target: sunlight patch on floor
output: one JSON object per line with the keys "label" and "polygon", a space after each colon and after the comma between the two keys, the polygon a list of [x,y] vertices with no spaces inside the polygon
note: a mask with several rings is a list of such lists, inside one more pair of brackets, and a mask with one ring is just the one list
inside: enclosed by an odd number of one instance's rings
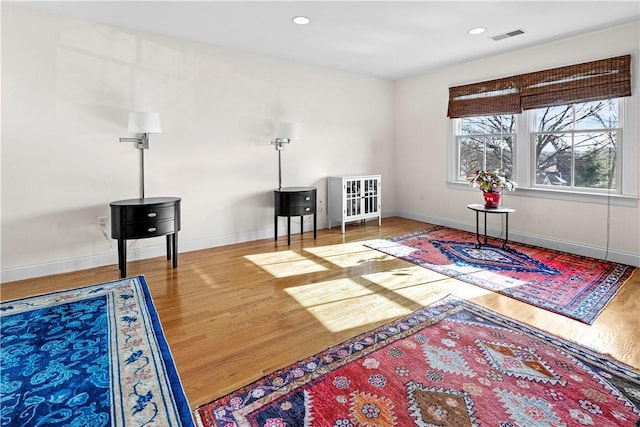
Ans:
{"label": "sunlight patch on floor", "polygon": [[486,282],[491,283],[495,290],[500,290],[514,288],[526,285],[526,281],[519,280],[500,274],[500,272],[494,272],[484,269],[475,269],[475,271],[465,272],[469,276],[477,279],[481,279]]}
{"label": "sunlight patch on floor", "polygon": [[369,281],[393,292],[399,292],[405,289],[420,286],[425,288],[430,287],[438,287],[438,283],[449,279],[448,277],[433,271],[416,266],[402,268],[366,274],[361,276]]}
{"label": "sunlight patch on floor", "polygon": [[289,250],[287,251],[282,251],[259,254],[246,255],[245,258],[258,266],[277,278],[287,277],[292,276],[317,272],[328,270],[327,268],[293,251]]}
{"label": "sunlight patch on floor", "polygon": [[351,242],[353,243],[332,244],[334,245],[312,247],[302,249],[306,252],[312,253],[313,255],[324,258],[330,257],[336,255],[340,255],[352,253],[362,252],[370,250],[368,247],[363,246],[363,242]]}
{"label": "sunlight patch on floor", "polygon": [[198,275],[199,275],[205,284],[211,286],[209,287],[216,288],[221,286],[216,286],[216,282],[215,280],[210,273],[205,271],[204,269],[195,267],[191,267],[192,270]]}
{"label": "sunlight patch on floor", "polygon": [[363,277],[388,289],[393,289],[393,290],[407,286],[432,282],[436,282],[448,278],[448,276],[443,275],[432,270],[426,269],[419,266],[410,266],[403,268],[398,268],[386,271],[382,271],[364,275]]}
{"label": "sunlight patch on floor", "polygon": [[368,274],[361,276],[369,281],[392,291],[397,295],[416,302],[423,306],[428,305],[448,295],[454,295],[460,298],[468,299],[494,293],[490,290],[479,287],[419,266],[408,267]]}
{"label": "sunlight patch on floor", "polygon": [[397,259],[394,257],[383,253],[363,246],[361,241],[357,243],[353,243],[327,246],[323,247],[306,248],[304,251],[308,252],[329,262],[341,268],[346,268],[358,266],[373,261],[387,261]]}
{"label": "sunlight patch on floor", "polygon": [[[337,332],[362,326],[389,320],[410,313],[413,309],[391,300],[387,296],[382,295],[352,279],[345,278],[288,288],[284,290],[291,296],[331,332]],[[356,306],[353,301],[355,298],[359,299]]]}

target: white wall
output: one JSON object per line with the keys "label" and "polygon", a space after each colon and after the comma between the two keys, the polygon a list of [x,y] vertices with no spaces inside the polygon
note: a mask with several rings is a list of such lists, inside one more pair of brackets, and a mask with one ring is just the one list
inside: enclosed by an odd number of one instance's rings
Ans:
{"label": "white wall", "polygon": [[[452,86],[631,53],[635,58],[632,67],[634,93],[638,93],[638,71],[637,52],[640,47],[640,31],[638,23],[634,23],[537,47],[457,65],[396,82],[395,104],[396,182],[396,199],[398,212],[404,216],[466,229],[475,227],[473,212],[465,208],[466,204],[482,202],[478,190],[447,186],[447,153],[449,120],[447,116],[448,88]],[[611,259],[640,266],[640,208],[601,204],[582,203],[526,196],[517,192],[505,194],[507,204],[517,210],[510,218],[510,235],[518,240],[593,256],[606,256]],[[638,144],[638,117],[628,130]],[[497,231],[500,226],[499,219],[493,217],[492,227]],[[607,227],[608,217],[611,223],[607,253]],[[633,99],[635,111],[638,112],[637,95]]]}
{"label": "white wall", "polygon": [[[127,113],[134,110],[160,111],[164,133],[151,136],[151,148],[146,153],[147,196],[182,196],[181,252],[259,238],[272,238],[272,190],[277,184],[277,154],[269,144],[279,120],[300,122],[303,127],[303,139],[286,147],[283,156],[283,185],[315,185],[325,213],[327,175],[381,173],[384,181],[383,212],[469,229],[474,218],[464,205],[480,201],[478,192],[446,186],[448,86],[633,52],[639,50],[638,23],[543,46],[450,67],[394,83],[387,81],[268,57],[41,13],[17,6],[2,4],[2,77],[1,264],[3,281],[117,263],[115,242],[97,230],[96,217],[109,215],[108,202],[138,196],[139,153],[131,144],[118,144],[118,138],[126,135]],[[506,195],[509,204],[518,210],[511,220],[512,236],[524,241],[596,256],[604,256],[607,243],[607,217],[611,218],[608,259],[640,264],[640,211],[638,207],[610,206],[528,197],[515,193]],[[130,260],[164,254],[163,238],[131,241]],[[320,226],[326,226],[326,216],[320,214]],[[638,77],[634,76],[634,91],[638,91]]]}
{"label": "white wall", "polygon": [[[151,136],[150,148],[145,154],[146,196],[182,196],[182,227],[179,250],[184,251],[241,241],[273,237],[273,190],[277,185],[277,153],[269,143],[280,120],[301,123],[303,139],[288,145],[283,153],[283,186],[317,186],[322,208],[326,213],[326,176],[337,174],[382,174],[386,186],[393,189],[393,82],[175,39],[51,15],[11,5],[2,4],[2,281],[117,263],[115,241],[104,237],[97,227],[97,217],[109,215],[109,201],[138,197],[139,153],[130,143],[119,143],[117,138],[127,136],[128,111],[159,111],[164,133]],[[135,240],[131,259],[163,254],[163,238]],[[387,191],[383,203],[383,212],[395,206],[394,192]],[[320,214],[320,228],[326,224],[326,216]],[[305,228],[311,229],[311,217],[306,217]]]}

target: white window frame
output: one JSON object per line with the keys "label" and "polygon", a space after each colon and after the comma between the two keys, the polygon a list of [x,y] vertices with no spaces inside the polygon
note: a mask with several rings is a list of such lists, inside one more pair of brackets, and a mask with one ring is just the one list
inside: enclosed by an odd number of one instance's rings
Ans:
{"label": "white window frame", "polygon": [[[569,189],[562,187],[554,187],[535,184],[534,143],[535,134],[531,130],[535,129],[534,122],[535,118],[533,112],[525,111],[520,114],[516,114],[516,140],[512,152],[514,178],[518,185],[518,189],[512,194],[516,196],[534,197],[590,203],[618,205],[622,206],[637,207],[639,198],[638,182],[640,170],[639,159],[640,153],[638,129],[639,123],[638,98],[636,94],[631,97],[620,98],[619,109],[619,126],[621,130],[618,135],[619,164],[616,166],[622,168],[616,190],[598,189]],[[467,183],[458,177],[459,159],[459,149],[456,137],[460,131],[460,119],[449,119],[448,158],[448,185],[452,188],[459,188],[468,187]]]}

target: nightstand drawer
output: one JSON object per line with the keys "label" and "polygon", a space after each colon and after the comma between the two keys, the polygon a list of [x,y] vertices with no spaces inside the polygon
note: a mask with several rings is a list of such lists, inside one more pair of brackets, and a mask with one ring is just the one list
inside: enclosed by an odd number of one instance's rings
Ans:
{"label": "nightstand drawer", "polygon": [[305,204],[310,206],[311,205],[315,205],[315,201],[316,191],[306,191],[308,192],[297,193],[293,193],[289,194],[289,201],[291,205]]}
{"label": "nightstand drawer", "polygon": [[164,221],[156,221],[158,220],[125,224],[124,229],[124,234],[130,239],[134,239],[152,237],[161,236],[175,232],[175,222],[172,218]]}
{"label": "nightstand drawer", "polygon": [[289,215],[295,216],[306,215],[315,213],[315,202],[311,205],[307,203],[308,204],[293,205],[289,206]]}
{"label": "nightstand drawer", "polygon": [[125,223],[131,223],[143,221],[159,221],[167,219],[171,219],[175,217],[175,205],[162,207],[148,206],[129,207],[125,209],[124,217]]}

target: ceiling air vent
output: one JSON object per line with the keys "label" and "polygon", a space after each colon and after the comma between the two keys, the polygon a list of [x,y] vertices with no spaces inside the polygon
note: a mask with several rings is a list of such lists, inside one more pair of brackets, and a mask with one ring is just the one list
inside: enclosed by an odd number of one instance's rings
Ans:
{"label": "ceiling air vent", "polygon": [[525,33],[525,31],[524,31],[520,29],[512,31],[506,33],[491,37],[494,41],[497,41],[512,37],[514,37]]}

